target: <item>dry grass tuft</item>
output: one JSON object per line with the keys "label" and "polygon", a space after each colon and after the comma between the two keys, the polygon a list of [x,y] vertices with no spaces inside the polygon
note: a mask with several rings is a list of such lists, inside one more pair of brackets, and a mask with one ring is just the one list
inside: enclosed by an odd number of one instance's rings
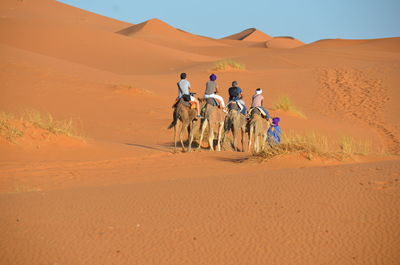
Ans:
{"label": "dry grass tuft", "polygon": [[275,103],[273,108],[274,110],[278,110],[289,111],[294,113],[304,118],[306,118],[305,114],[297,108],[289,98],[288,96],[284,96],[280,98],[279,98],[277,102]]}
{"label": "dry grass tuft", "polygon": [[9,142],[14,143],[16,139],[24,135],[23,131],[16,127],[12,122],[15,118],[12,114],[4,112],[0,112],[0,136],[4,138]]}
{"label": "dry grass tuft", "polygon": [[79,138],[78,134],[73,123],[72,119],[60,120],[61,121],[55,120],[51,114],[41,114],[39,111],[33,110],[29,111],[26,111],[24,117],[23,115],[23,120],[34,125],[35,127],[43,129],[57,135],[65,135],[70,137]]}
{"label": "dry grass tuft", "polygon": [[365,141],[358,141],[351,137],[347,136],[342,136],[340,140],[341,155],[342,153],[343,157],[350,157],[354,155],[363,155],[363,156],[367,155],[371,153],[371,142]]}
{"label": "dry grass tuft", "polygon": [[302,134],[290,132],[289,133],[283,134],[281,144],[272,146],[269,146],[259,153],[253,155],[257,158],[262,158],[262,160],[266,160],[285,155],[295,153],[299,153],[311,161],[315,157],[327,158],[330,159],[341,160],[361,155],[365,156],[371,153],[371,143],[367,141],[358,141],[348,136],[342,136],[339,140],[320,135],[314,132]]}
{"label": "dry grass tuft", "polygon": [[60,120],[55,120],[51,114],[42,114],[35,110],[25,111],[25,113],[18,117],[10,113],[4,112],[0,112],[0,136],[5,139],[9,142],[14,143],[17,138],[22,137],[25,133],[26,129],[31,126],[45,130],[53,134],[58,135],[64,135],[75,138],[81,139],[82,137],[78,134],[73,122],[72,119]]}
{"label": "dry grass tuft", "polygon": [[225,60],[220,60],[214,63],[214,68],[211,70],[215,71],[219,71],[234,70],[245,70],[246,68],[244,64],[238,62],[231,59],[223,59]]}

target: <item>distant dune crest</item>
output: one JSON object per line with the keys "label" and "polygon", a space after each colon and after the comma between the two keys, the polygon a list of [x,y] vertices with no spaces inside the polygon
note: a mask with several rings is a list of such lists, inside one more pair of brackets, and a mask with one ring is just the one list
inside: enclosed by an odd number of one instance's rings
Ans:
{"label": "distant dune crest", "polygon": [[131,36],[140,34],[144,35],[149,34],[157,34],[162,35],[173,34],[173,35],[182,33],[177,30],[177,29],[173,27],[168,24],[167,23],[155,18],[148,20],[139,24],[133,25],[119,31],[117,33],[128,36]]}
{"label": "distant dune crest", "polygon": [[155,18],[154,18],[138,24],[133,25],[118,31],[116,33],[130,37],[134,38],[138,38],[155,43],[161,45],[171,47],[178,47],[183,45],[190,46],[225,46],[225,44],[219,42],[211,38],[193,34],[180,29],[174,27],[165,22]]}
{"label": "distant dune crest", "polygon": [[235,34],[233,34],[223,38],[224,39],[240,40],[251,41],[258,41],[256,42],[262,41],[266,41],[272,39],[272,37],[260,31],[255,28],[250,28]]}
{"label": "distant dune crest", "polygon": [[230,35],[221,39],[226,40],[236,40],[248,42],[253,42],[254,44],[248,46],[251,47],[258,47],[263,48],[261,47],[272,48],[282,48],[280,49],[295,48],[305,44],[299,40],[295,39],[294,37],[288,36],[273,37],[254,28],[250,28],[235,34]]}
{"label": "distant dune crest", "polygon": [[317,48],[330,49],[345,48],[365,50],[385,51],[390,52],[400,52],[400,37],[392,37],[394,38],[370,39],[324,39],[313,42],[304,46],[306,48]]}
{"label": "distant dune crest", "polygon": [[269,48],[293,48],[299,47],[305,44],[303,42],[299,40],[289,36],[284,36],[286,37],[275,37],[265,43],[265,45],[268,49]]}

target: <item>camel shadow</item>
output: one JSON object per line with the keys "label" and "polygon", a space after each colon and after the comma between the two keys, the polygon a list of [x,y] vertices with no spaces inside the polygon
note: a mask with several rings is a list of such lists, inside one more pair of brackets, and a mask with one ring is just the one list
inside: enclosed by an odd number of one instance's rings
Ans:
{"label": "camel shadow", "polygon": [[247,155],[246,157],[234,158],[220,157],[216,157],[215,159],[222,162],[237,163],[242,163],[247,161],[248,159]]}
{"label": "camel shadow", "polygon": [[[144,145],[140,144],[130,143],[125,143],[125,145],[137,147],[145,149],[153,150],[169,153],[171,152],[168,150],[163,149],[163,148],[159,148],[155,146]],[[162,147],[162,145],[160,146]]]}
{"label": "camel shadow", "polygon": [[[174,142],[167,142],[162,144],[161,145],[161,146],[166,147],[173,148],[174,146]],[[192,144],[192,148],[198,148],[199,145],[197,141],[193,141]],[[190,140],[184,140],[183,142],[186,149],[188,147],[189,141]],[[177,142],[177,148],[181,148],[182,147],[180,142],[178,140]]]}

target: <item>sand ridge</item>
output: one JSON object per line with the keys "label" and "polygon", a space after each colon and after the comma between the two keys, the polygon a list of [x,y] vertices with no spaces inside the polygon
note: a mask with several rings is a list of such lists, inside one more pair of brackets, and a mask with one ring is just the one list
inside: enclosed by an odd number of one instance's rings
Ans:
{"label": "sand ridge", "polygon": [[249,28],[238,33],[227,36],[222,39],[226,39],[239,40],[252,41],[266,41],[272,39],[272,37],[260,31],[255,28]]}

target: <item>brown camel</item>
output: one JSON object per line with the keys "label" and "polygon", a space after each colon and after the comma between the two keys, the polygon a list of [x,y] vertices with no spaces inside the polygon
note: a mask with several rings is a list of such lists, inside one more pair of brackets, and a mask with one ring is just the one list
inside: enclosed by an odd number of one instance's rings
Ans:
{"label": "brown camel", "polygon": [[256,108],[254,108],[251,112],[251,117],[249,123],[249,152],[251,149],[251,145],[253,140],[254,142],[254,152],[257,153],[263,150],[264,149],[267,138],[267,132],[270,126],[270,121],[267,120],[262,117],[261,116],[261,112]]}
{"label": "brown camel", "polygon": [[233,147],[235,151],[240,151],[238,147],[237,146],[237,136],[239,132],[240,129],[241,133],[241,136],[242,152],[244,152],[244,137],[246,130],[246,117],[242,114],[240,113],[240,109],[238,105],[234,102],[230,102],[232,103],[228,103],[227,108],[229,109],[229,113],[227,115],[225,119],[224,127],[224,131],[222,139],[222,143],[224,143],[226,134],[230,131],[232,131],[233,139]]}
{"label": "brown camel", "polygon": [[191,150],[191,146],[193,139],[193,131],[196,121],[196,117],[197,111],[191,108],[190,104],[181,99],[173,106],[174,110],[173,115],[173,120],[169,126],[168,129],[174,128],[174,152],[176,151],[177,143],[176,139],[178,131],[177,127],[179,121],[182,125],[181,126],[179,137],[182,149],[182,151],[185,151],[184,143],[182,138],[185,130],[189,131],[188,132],[188,138],[189,142],[188,147],[188,152],[192,151]]}
{"label": "brown camel", "polygon": [[214,151],[214,128],[217,128],[218,131],[217,136],[217,150],[220,151],[221,149],[221,144],[222,128],[223,130],[225,116],[223,111],[219,108],[217,106],[213,106],[213,99],[209,98],[201,101],[206,103],[205,108],[204,114],[204,118],[202,121],[201,131],[200,136],[199,145],[198,149],[200,149],[203,138],[204,132],[208,124],[209,131],[208,138],[209,145],[210,147],[210,151]]}

